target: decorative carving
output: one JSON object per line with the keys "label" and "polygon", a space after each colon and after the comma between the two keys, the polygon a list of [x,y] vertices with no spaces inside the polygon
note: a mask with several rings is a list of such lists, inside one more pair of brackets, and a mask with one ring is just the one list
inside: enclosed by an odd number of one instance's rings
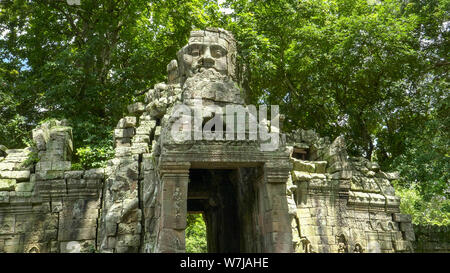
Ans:
{"label": "decorative carving", "polygon": [[306,238],[308,237],[301,237],[301,241],[300,242],[302,243],[302,247],[304,251],[304,253],[315,253],[315,250],[314,252],[311,242]]}
{"label": "decorative carving", "polygon": [[348,253],[348,244],[344,234],[340,234],[342,235],[337,236],[338,248],[338,253]]}
{"label": "decorative carving", "polygon": [[357,243],[354,248],[353,253],[363,253],[364,251],[364,250],[361,245]]}

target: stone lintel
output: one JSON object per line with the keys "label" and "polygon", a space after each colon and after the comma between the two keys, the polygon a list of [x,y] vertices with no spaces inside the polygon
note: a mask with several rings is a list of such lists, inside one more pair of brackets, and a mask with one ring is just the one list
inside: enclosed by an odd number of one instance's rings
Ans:
{"label": "stone lintel", "polygon": [[292,169],[292,163],[285,161],[269,162],[271,161],[267,162],[266,163],[264,167],[264,171],[266,178],[267,183],[286,183],[289,177],[289,174]]}

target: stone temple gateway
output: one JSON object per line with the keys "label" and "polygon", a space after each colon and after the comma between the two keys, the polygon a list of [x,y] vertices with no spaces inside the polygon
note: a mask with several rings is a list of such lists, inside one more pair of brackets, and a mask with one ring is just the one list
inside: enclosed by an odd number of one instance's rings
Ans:
{"label": "stone temple gateway", "polygon": [[[395,196],[391,181],[398,178],[398,174],[382,172],[377,163],[347,156],[344,139],[339,137],[333,141],[320,137],[312,131],[299,130],[280,136],[278,148],[267,151],[261,148],[263,141],[249,137],[249,125],[244,125],[244,139],[208,138],[198,129],[210,126],[216,136],[222,134],[211,109],[226,111],[226,106],[245,106],[242,92],[235,80],[236,42],[230,32],[213,28],[202,31],[192,31],[188,43],[168,66],[168,82],[158,84],[146,94],[146,101],[133,104],[128,107],[130,115],[119,120],[114,133],[115,155],[106,168],[80,171],[71,170],[71,158],[73,149],[71,128],[63,121],[45,122],[32,132],[36,147],[14,150],[0,149],[0,252],[117,252],[176,253],[185,251],[185,237],[186,219],[188,213],[202,212],[207,225],[208,250],[212,252],[231,253],[244,252],[351,252],[412,252],[415,238],[410,216],[399,213],[399,198]],[[178,141],[170,131],[180,118],[175,113],[176,105],[184,104],[189,111],[202,113],[202,120],[196,120],[201,126],[183,123],[182,127],[193,136],[202,137]],[[34,153],[38,153],[39,161],[34,163],[27,159]],[[223,126],[237,129],[238,125],[225,120]],[[267,130],[277,132],[267,121]]]}

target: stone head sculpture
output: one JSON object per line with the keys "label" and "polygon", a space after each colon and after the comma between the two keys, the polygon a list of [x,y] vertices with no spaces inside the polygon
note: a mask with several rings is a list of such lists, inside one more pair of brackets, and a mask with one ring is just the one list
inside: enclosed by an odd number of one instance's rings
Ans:
{"label": "stone head sculpture", "polygon": [[181,49],[177,54],[178,63],[173,61],[168,65],[169,81],[173,81],[177,77],[182,84],[187,78],[191,77],[197,73],[202,72],[209,69],[213,69],[223,75],[229,76],[233,80],[235,76],[236,50],[236,42],[231,33],[222,29],[212,28],[208,28],[205,30],[191,32],[188,44]]}

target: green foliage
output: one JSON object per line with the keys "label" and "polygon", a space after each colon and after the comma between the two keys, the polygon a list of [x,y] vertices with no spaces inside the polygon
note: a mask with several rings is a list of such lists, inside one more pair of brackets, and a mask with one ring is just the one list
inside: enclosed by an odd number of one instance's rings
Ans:
{"label": "green foliage", "polygon": [[390,118],[388,114],[404,104],[406,98],[404,81],[415,81],[424,65],[423,55],[420,51],[420,40],[416,38],[419,27],[416,15],[403,8],[400,1],[384,1],[372,5],[368,0],[302,1],[284,0],[280,1],[227,1],[234,11],[228,24],[240,41],[240,61],[243,81],[252,102],[263,101],[268,104],[278,104],[286,117],[286,128],[312,128],[324,135],[335,137],[342,134],[347,136],[352,154],[365,156],[370,159],[374,150],[378,132],[388,123]]}
{"label": "green foliage", "polygon": [[206,227],[202,214],[188,214],[187,219],[187,226],[185,231],[186,237],[186,253],[206,253],[207,251]]}
{"label": "green foliage", "polygon": [[72,163],[71,166],[71,170],[83,170],[86,169],[82,167],[84,166],[80,163]]}
{"label": "green foliage", "polygon": [[84,147],[76,149],[76,154],[79,160],[79,164],[72,164],[72,169],[80,169],[80,165],[84,169],[106,167],[106,162],[114,156],[114,151],[112,146],[99,146],[95,147],[89,146]]}
{"label": "green foliage", "polygon": [[450,176],[449,172],[450,168],[450,159],[449,150],[450,138],[449,131],[443,128],[442,123],[437,123],[436,120],[432,120],[417,126],[418,130],[414,130],[417,134],[414,138],[410,137],[404,139],[406,145],[405,152],[394,159],[392,165],[395,169],[399,170],[402,178],[402,185],[405,187],[415,186],[425,200],[430,200],[433,196],[437,195],[450,197]]}
{"label": "green foliage", "polygon": [[403,213],[412,215],[412,220],[414,224],[427,225],[450,225],[450,200],[438,195],[433,196],[427,201],[423,199],[423,197],[418,190],[414,188],[408,189],[409,188],[396,187],[396,193],[401,199],[401,203],[400,208]]}
{"label": "green foliage", "polygon": [[18,102],[5,90],[2,87],[2,78],[0,75],[0,133],[0,143],[5,144],[10,148],[18,148],[22,146],[25,139],[29,138],[31,134],[28,132],[28,128],[26,124],[26,118],[18,112],[17,106]]}
{"label": "green foliage", "polygon": [[28,158],[22,163],[22,167],[26,167],[31,166],[39,162],[39,158],[38,154],[34,149],[28,156]]}
{"label": "green foliage", "polygon": [[97,249],[96,251],[95,244],[89,244],[86,250],[86,253],[99,253]]}

